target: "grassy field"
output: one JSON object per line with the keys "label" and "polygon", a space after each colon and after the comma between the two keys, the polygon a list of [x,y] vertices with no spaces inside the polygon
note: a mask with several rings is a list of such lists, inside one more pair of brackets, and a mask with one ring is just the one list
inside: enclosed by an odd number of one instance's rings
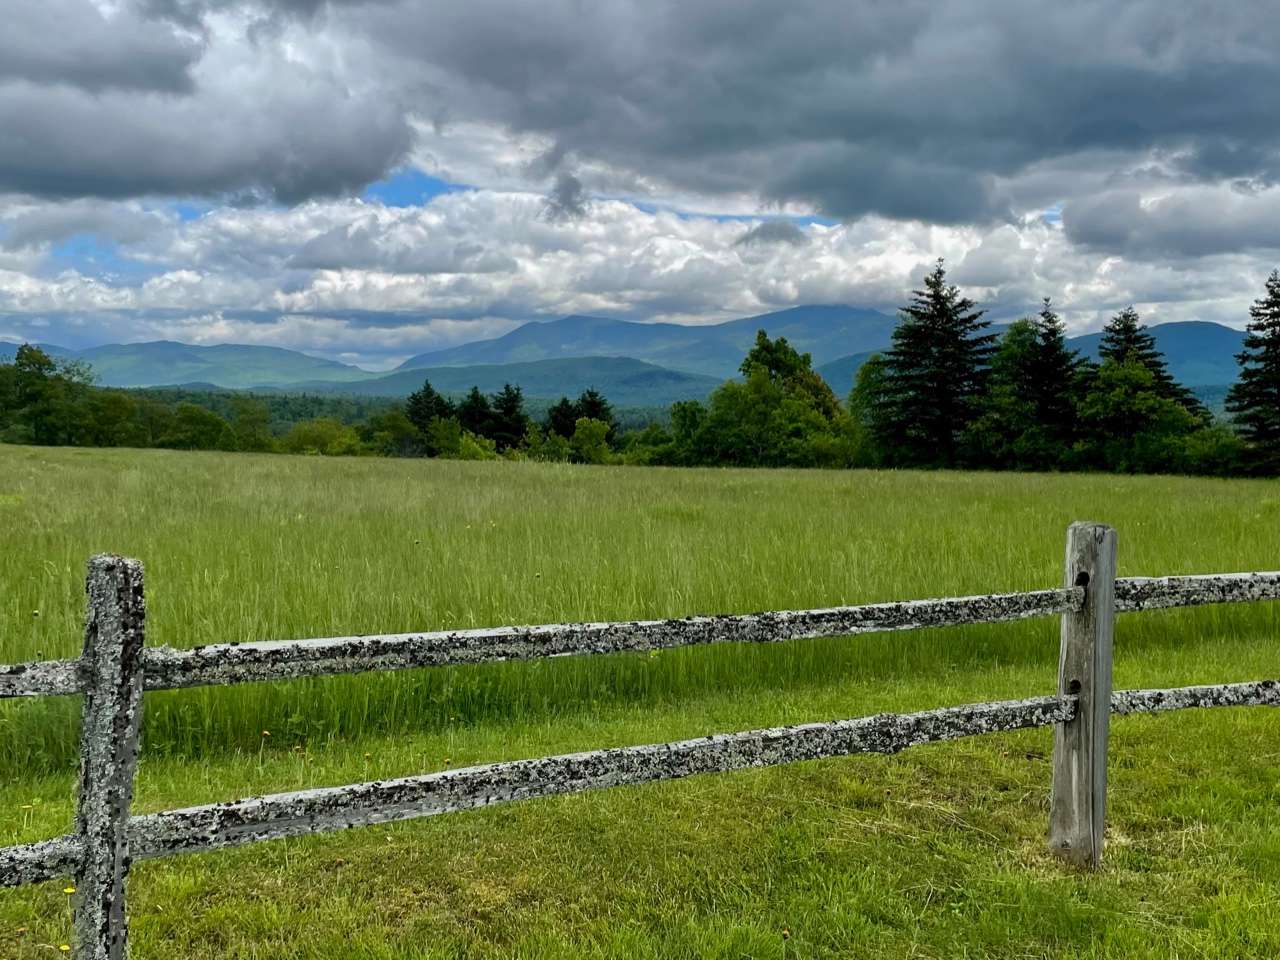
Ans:
{"label": "grassy field", "polygon": [[[1114,724],[1108,865],[1098,876],[1077,876],[1044,855],[1049,730],[917,748],[896,757],[858,757],[527,803],[407,824],[146,864],[134,871],[131,917],[135,957],[1167,957],[1280,955],[1280,714],[1260,708],[1120,719]],[[149,642],[182,646],[221,641],[802,607],[1058,585],[1066,524],[1088,518],[1118,527],[1122,575],[1280,569],[1280,483],[1186,479],[862,472],[706,471],[0,447],[0,662],[75,654],[81,641],[83,560],[99,550],[132,554],[147,564]],[[417,773],[477,762],[1052,691],[1057,653],[1056,623],[1042,621],[915,633],[438,670],[147,695],[139,812],[269,791]],[[1277,676],[1280,604],[1121,616],[1117,635],[1116,686],[1168,685]],[[0,844],[64,833],[71,821],[77,701],[72,698],[0,705]],[[64,883],[0,892],[0,958],[50,956],[70,933]]]}

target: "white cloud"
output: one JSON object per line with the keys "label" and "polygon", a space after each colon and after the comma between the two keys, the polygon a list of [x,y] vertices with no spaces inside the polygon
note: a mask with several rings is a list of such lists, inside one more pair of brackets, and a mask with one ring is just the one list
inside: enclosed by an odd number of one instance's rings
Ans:
{"label": "white cloud", "polygon": [[[541,193],[473,189],[443,194],[424,206],[400,208],[357,200],[313,201],[288,209],[220,207],[193,221],[138,211],[132,204],[95,206],[91,214],[105,224],[142,222],[147,228],[117,232],[118,257],[140,261],[151,273],[130,283],[70,270],[0,269],[0,317],[8,330],[43,319],[42,339],[143,339],[161,337],[198,342],[249,342],[287,346],[378,365],[418,352],[499,334],[526,319],[590,312],[638,320],[705,323],[808,303],[848,303],[893,310],[939,255],[947,258],[954,279],[1002,320],[1031,309],[1049,295],[1076,332],[1097,327],[1113,312],[1132,301],[1153,321],[1200,318],[1241,325],[1271,263],[1257,252],[1239,251],[1174,262],[1122,257],[1072,241],[1069,229],[1032,215],[1014,224],[948,227],[867,217],[850,224],[795,223],[801,242],[739,243],[742,235],[763,222],[648,211],[626,202],[596,198],[585,219],[549,221]],[[25,204],[17,220],[58,223],[75,212]],[[1149,210],[1175,202],[1165,193]]]}

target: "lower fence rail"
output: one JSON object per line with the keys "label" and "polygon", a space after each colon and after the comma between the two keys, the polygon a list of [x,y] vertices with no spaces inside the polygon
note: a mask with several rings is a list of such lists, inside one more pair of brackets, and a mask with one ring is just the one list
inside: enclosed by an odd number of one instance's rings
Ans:
{"label": "lower fence rail", "polygon": [[[276,794],[130,817],[126,832],[131,860],[136,861],[456,812],[515,801],[812,760],[868,753],[891,754],[921,744],[1064,723],[1073,719],[1077,705],[1074,695],[970,704],[907,714],[881,714],[860,718],[720,734],[681,741],[588,751],[533,759],[506,761],[411,777]],[[1132,714],[1218,706],[1280,706],[1280,680],[1264,680],[1242,683],[1114,692],[1111,713]],[[0,887],[33,884],[78,872],[84,847],[74,834],[0,850]]]}

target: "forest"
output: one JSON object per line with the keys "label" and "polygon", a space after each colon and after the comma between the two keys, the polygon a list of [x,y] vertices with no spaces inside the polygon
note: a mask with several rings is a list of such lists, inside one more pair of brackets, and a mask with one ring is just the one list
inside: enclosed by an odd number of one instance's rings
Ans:
{"label": "forest", "polygon": [[679,401],[667,411],[619,412],[595,389],[536,409],[515,385],[488,396],[475,387],[462,397],[448,397],[426,382],[403,403],[383,399],[99,388],[84,363],[53,359],[34,346],[21,346],[11,364],[0,365],[0,440],[11,443],[468,459],[510,459],[689,466],[964,468],[998,470],[1266,475],[1280,474],[1280,270],[1269,275],[1263,295],[1252,305],[1238,379],[1225,395],[1225,416],[1216,418],[1201,400],[1173,378],[1144,323],[1132,306],[1119,311],[1104,327],[1099,363],[1085,359],[1067,345],[1064,323],[1046,298],[1039,313],[1015,321],[997,335],[979,306],[949,283],[941,260],[901,309],[890,347],[861,365],[849,396],[841,398],[815,371],[810,357],[761,329],[740,367],[740,378],[726,381],[703,401]]}

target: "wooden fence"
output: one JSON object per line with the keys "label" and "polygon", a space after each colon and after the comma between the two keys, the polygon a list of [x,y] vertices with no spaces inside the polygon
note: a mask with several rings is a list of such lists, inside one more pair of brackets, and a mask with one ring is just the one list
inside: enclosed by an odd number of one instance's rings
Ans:
{"label": "wooden fence", "polygon": [[[98,959],[126,957],[125,880],[132,862],[279,838],[459,811],[502,802],[866,752],[893,753],[917,744],[1032,727],[1055,726],[1049,833],[1050,848],[1075,865],[1097,867],[1103,850],[1109,715],[1215,706],[1280,705],[1280,686],[1275,679],[1219,685],[1111,692],[1112,647],[1115,612],[1280,599],[1280,572],[1116,579],[1116,531],[1097,523],[1075,523],[1068,530],[1064,587],[1029,592],[746,615],[523,627],[203,646],[188,650],[144,646],[143,568],[136,560],[97,556],[88,563],[88,609],[83,654],[78,659],[0,666],[0,698],[80,694],[83,700],[78,806],[74,832],[54,839],[0,849],[0,886],[17,886],[69,875],[75,877],[74,919],[77,957]],[[715,735],[697,739],[489,764],[413,777],[292,792],[143,815],[130,815],[144,691],[367,671],[646,650],[723,642],[763,642],[1014,620],[1060,614],[1062,647],[1056,695]]]}

